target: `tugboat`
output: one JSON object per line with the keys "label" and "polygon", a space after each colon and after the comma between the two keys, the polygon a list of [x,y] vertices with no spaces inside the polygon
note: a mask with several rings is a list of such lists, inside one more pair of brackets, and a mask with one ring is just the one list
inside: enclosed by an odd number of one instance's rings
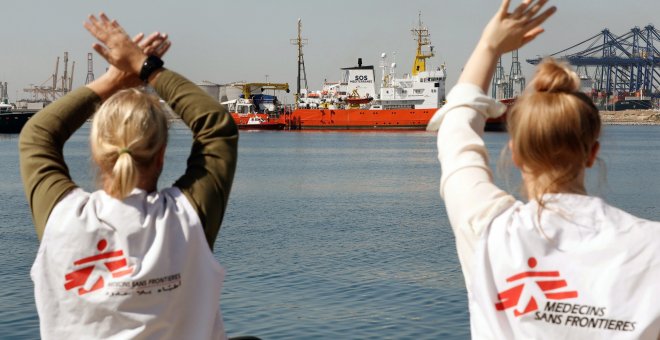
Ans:
{"label": "tugboat", "polygon": [[248,118],[247,123],[243,124],[238,124],[238,129],[249,130],[283,130],[286,124],[267,120],[259,116],[255,115]]}

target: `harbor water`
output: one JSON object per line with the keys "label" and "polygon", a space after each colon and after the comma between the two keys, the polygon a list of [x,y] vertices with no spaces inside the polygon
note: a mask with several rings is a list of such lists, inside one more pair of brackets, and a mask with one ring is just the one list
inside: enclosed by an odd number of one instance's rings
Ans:
{"label": "harbor water", "polygon": [[[435,135],[427,132],[241,132],[238,168],[227,212],[215,248],[215,256],[225,266],[227,273],[221,304],[227,331],[230,336],[250,334],[267,339],[469,339],[469,318],[466,293],[451,229],[438,192],[440,168],[436,158]],[[0,202],[0,339],[38,339],[39,329],[29,272],[38,246],[18,171],[17,135],[0,135]],[[601,155],[604,165],[588,172],[589,191],[601,196],[614,205],[647,219],[660,220],[660,181],[656,178],[660,165],[660,126],[605,126],[601,142]],[[66,145],[65,154],[73,179],[86,189],[94,189],[94,173],[91,169],[87,141],[90,127],[87,123]],[[190,132],[180,123],[173,123],[160,187],[168,186],[183,172],[191,141]],[[507,140],[506,133],[486,133],[485,138],[494,164]],[[514,175],[512,183],[506,185],[509,190],[517,191]],[[604,172],[607,180],[599,179]]]}

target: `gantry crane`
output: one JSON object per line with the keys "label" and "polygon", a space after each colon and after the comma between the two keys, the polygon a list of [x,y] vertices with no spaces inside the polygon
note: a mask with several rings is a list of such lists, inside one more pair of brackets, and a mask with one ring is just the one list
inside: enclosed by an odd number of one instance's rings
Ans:
{"label": "gantry crane", "polygon": [[[57,57],[55,65],[55,71],[51,76],[39,85],[31,85],[31,87],[23,89],[23,91],[32,95],[32,100],[49,101],[54,101],[71,90],[73,85],[73,77],[75,65],[75,60],[72,64],[71,71],[71,75],[68,74],[68,52],[64,52],[64,73],[61,79],[58,78],[60,58]],[[53,81],[51,86],[44,85],[50,81]],[[58,88],[58,79],[62,85]]]}
{"label": "gantry crane", "polygon": [[[660,51],[653,45],[660,41],[660,32],[652,25],[647,25],[642,29],[635,27],[625,34],[618,36],[614,35],[609,29],[604,29],[599,33],[581,42],[562,50],[548,55],[557,59],[564,60],[577,67],[581,77],[589,77],[593,82],[594,90],[598,92],[609,96],[617,93],[631,93],[635,92],[641,95],[660,99]],[[530,63],[536,65],[543,59],[539,57],[526,60]],[[588,75],[591,68],[592,77]]]}

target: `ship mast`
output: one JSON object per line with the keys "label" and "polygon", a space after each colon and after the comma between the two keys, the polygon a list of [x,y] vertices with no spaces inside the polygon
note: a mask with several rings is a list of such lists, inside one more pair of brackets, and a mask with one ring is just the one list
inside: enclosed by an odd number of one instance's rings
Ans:
{"label": "ship mast", "polygon": [[295,38],[290,40],[291,44],[297,45],[298,49],[298,63],[297,86],[295,96],[295,103],[296,109],[298,105],[298,101],[300,97],[301,89],[301,82],[304,82],[304,89],[307,90],[308,88],[305,69],[304,62],[302,47],[307,44],[308,40],[302,38],[302,24],[301,19],[298,19],[297,32],[297,38]]}
{"label": "ship mast", "polygon": [[[415,76],[420,72],[424,72],[426,69],[426,59],[430,58],[434,56],[433,47],[429,45],[431,44],[430,38],[430,34],[427,27],[423,26],[421,19],[421,10],[418,15],[418,26],[410,31],[414,34],[413,35],[417,41],[417,50],[415,60],[413,64],[412,71],[412,75]],[[423,46],[430,46],[429,52],[422,51]]]}

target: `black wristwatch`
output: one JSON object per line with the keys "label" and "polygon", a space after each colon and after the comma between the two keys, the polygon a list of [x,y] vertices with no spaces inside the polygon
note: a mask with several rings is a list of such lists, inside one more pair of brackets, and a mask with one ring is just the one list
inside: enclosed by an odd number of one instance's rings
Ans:
{"label": "black wristwatch", "polygon": [[164,63],[159,57],[152,55],[147,57],[142,66],[139,76],[142,81],[147,82],[150,76],[157,70],[163,67]]}

